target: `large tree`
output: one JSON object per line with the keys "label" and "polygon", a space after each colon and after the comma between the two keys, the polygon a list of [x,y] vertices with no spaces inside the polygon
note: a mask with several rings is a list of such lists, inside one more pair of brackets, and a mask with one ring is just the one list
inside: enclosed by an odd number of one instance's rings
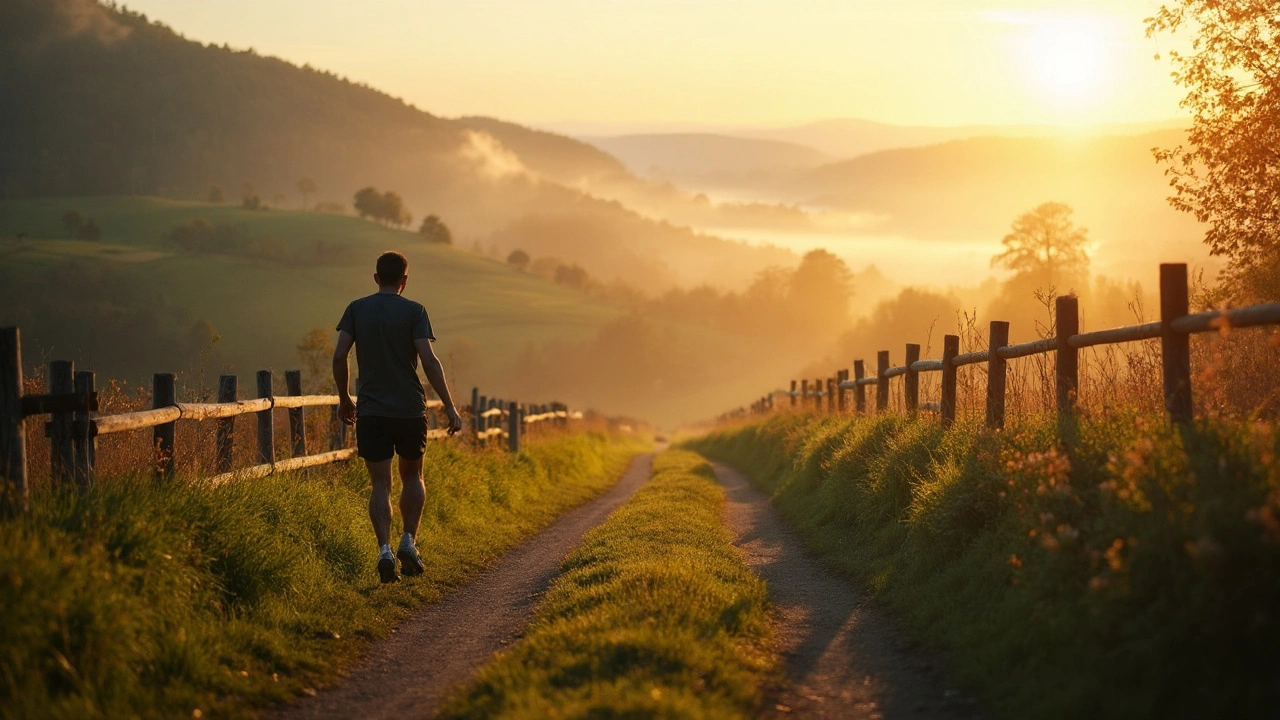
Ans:
{"label": "large tree", "polygon": [[1088,258],[1086,250],[1087,230],[1072,221],[1073,209],[1064,203],[1049,202],[1015,218],[1010,231],[1001,241],[1005,251],[991,258],[992,267],[1004,267],[1019,276],[1032,279],[1046,288],[1055,287],[1056,283],[1081,279],[1088,269]]}
{"label": "large tree", "polygon": [[1227,277],[1232,291],[1245,298],[1280,300],[1280,7],[1275,0],[1177,0],[1161,7],[1147,22],[1147,35],[1191,33],[1190,49],[1170,52],[1174,80],[1187,91],[1181,106],[1192,113],[1193,121],[1185,145],[1155,150],[1157,158],[1167,164],[1166,172],[1175,193],[1169,200],[1174,207],[1190,213],[1209,226],[1206,239],[1212,253],[1229,258]]}

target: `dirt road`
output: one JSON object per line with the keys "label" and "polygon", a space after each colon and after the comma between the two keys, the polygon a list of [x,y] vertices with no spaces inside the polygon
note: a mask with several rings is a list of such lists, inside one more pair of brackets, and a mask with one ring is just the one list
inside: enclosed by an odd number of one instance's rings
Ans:
{"label": "dirt road", "polygon": [[637,457],[621,480],[603,495],[564,515],[549,527],[523,543],[478,578],[402,623],[392,636],[374,644],[368,657],[362,661],[338,684],[279,712],[278,717],[292,720],[315,719],[406,720],[431,717],[448,690],[469,677],[495,653],[518,638],[528,623],[537,600],[555,577],[564,558],[579,542],[583,534],[601,523],[613,511],[633,495],[649,479],[652,455]]}
{"label": "dirt road", "polygon": [[778,632],[790,682],[775,693],[763,717],[866,719],[924,718],[935,719],[972,718],[977,714],[956,692],[949,692],[932,660],[908,648],[907,641],[883,610],[868,603],[865,595],[806,553],[799,538],[786,526],[766,495],[753,488],[741,474],[717,463],[715,471],[726,492],[725,519],[749,566],[766,581],[778,615]]}

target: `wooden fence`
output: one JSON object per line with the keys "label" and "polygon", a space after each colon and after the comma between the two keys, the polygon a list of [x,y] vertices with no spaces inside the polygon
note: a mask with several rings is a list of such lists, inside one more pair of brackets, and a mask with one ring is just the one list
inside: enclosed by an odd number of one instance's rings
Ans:
{"label": "wooden fence", "polygon": [[[214,485],[353,459],[357,449],[350,447],[347,427],[338,419],[338,395],[302,395],[301,371],[293,370],[285,372],[287,395],[275,395],[271,370],[256,373],[256,398],[240,400],[237,375],[221,375],[216,403],[186,403],[177,401],[174,373],[158,373],[153,376],[152,409],[97,417],[98,399],[93,371],[75,371],[72,361],[49,362],[45,395],[24,395],[19,328],[0,328],[0,515],[11,515],[26,509],[29,490],[27,466],[26,417],[48,415],[45,432],[50,441],[51,478],[54,485],[72,483],[85,489],[95,482],[96,437],[110,434],[152,429],[156,476],[161,479],[171,479],[175,472],[175,426],[178,421],[217,420],[215,451],[217,474],[202,481]],[[472,415],[473,441],[482,445],[496,438],[505,439],[507,448],[517,453],[526,428],[547,421],[561,427],[581,416],[560,403],[526,406],[517,402],[484,398],[476,388],[471,406],[462,410]],[[232,466],[235,417],[248,414],[256,415],[257,465],[235,470]],[[307,456],[305,408],[330,408],[328,451]],[[288,459],[276,459],[274,410],[288,410],[291,453]],[[448,437],[433,410],[443,406],[440,400],[428,400],[428,440]]]}
{"label": "wooden fence", "polygon": [[[877,353],[875,375],[869,375],[863,359],[854,361],[853,376],[843,369],[831,377],[790,382],[790,389],[781,393],[790,398],[790,406],[845,411],[848,404],[847,391],[853,392],[853,411],[864,414],[868,408],[867,388],[874,387],[876,412],[888,410],[890,379],[901,376],[906,413],[915,414],[922,410],[939,413],[944,426],[955,421],[957,405],[957,376],[962,366],[986,364],[985,422],[989,428],[1004,427],[1008,361],[1051,352],[1056,356],[1055,387],[1057,413],[1064,421],[1075,416],[1079,387],[1079,350],[1090,347],[1155,339],[1160,339],[1164,404],[1173,423],[1188,423],[1193,417],[1190,335],[1233,328],[1280,324],[1280,302],[1190,314],[1188,273],[1186,264],[1161,264],[1160,269],[1160,321],[1084,333],[1079,332],[1078,299],[1073,296],[1055,298],[1055,337],[1009,346],[1009,322],[991,321],[986,350],[960,354],[960,336],[945,335],[941,359],[920,359],[921,345],[907,343],[903,365],[890,366],[890,352],[884,349]],[[941,372],[941,402],[921,404],[919,392],[921,373]],[[774,409],[773,393],[752,403],[748,412],[761,413]]]}

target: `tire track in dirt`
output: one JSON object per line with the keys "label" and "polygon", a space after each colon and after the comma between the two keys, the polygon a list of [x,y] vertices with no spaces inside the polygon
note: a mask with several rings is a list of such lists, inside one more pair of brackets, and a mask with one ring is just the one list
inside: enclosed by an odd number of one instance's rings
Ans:
{"label": "tire track in dirt", "polygon": [[274,715],[282,720],[358,719],[363,720],[430,718],[451,688],[469,678],[495,654],[521,636],[539,599],[556,576],[563,560],[580,542],[581,538],[633,495],[650,477],[652,454],[638,457],[619,481],[601,496],[563,515],[544,530],[523,542],[477,578],[402,622],[391,636],[373,644],[368,655],[335,685],[284,708]]}
{"label": "tire track in dirt", "polygon": [[750,568],[766,581],[775,612],[775,631],[786,665],[788,683],[775,691],[762,718],[832,718],[866,720],[905,718],[939,720],[978,717],[976,710],[953,691],[948,691],[936,663],[914,649],[882,608],[875,607],[856,586],[835,574],[805,550],[799,537],[786,525],[765,494],[755,489],[738,471],[713,462],[716,474],[725,491],[724,518]]}

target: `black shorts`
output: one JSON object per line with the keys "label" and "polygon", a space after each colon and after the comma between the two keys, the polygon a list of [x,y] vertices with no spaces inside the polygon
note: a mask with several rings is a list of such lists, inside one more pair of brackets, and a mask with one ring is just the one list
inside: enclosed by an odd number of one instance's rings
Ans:
{"label": "black shorts", "polygon": [[356,433],[358,456],[370,462],[377,462],[387,460],[395,454],[404,459],[413,460],[422,457],[426,449],[427,423],[425,417],[407,418],[397,418],[374,416],[359,416],[356,425]]}

